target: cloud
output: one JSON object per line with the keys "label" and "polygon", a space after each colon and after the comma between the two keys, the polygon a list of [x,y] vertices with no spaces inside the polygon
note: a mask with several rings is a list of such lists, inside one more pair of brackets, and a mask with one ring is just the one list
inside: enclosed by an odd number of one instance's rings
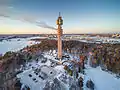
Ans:
{"label": "cloud", "polygon": [[57,30],[57,29],[51,26],[44,22],[36,22],[36,25],[41,27],[50,29]]}
{"label": "cloud", "polygon": [[5,14],[0,13],[0,15],[1,17],[10,18],[10,16]]}
{"label": "cloud", "polygon": [[10,18],[10,15],[9,15],[11,11],[12,7],[13,8],[10,4],[10,1],[12,0],[0,0],[0,15],[1,17],[5,17]]}
{"label": "cloud", "polygon": [[10,5],[9,6],[9,1],[11,0],[0,0],[0,17],[2,17],[11,19],[16,20],[20,20],[20,21],[29,23],[37,25],[39,27],[51,29],[56,30],[56,28],[53,28],[55,27],[49,25],[45,22],[38,20],[38,19],[35,15],[31,14],[27,14],[22,12],[15,11],[14,7]]}
{"label": "cloud", "polygon": [[36,20],[34,17],[28,17],[30,16],[26,17],[28,16],[23,16],[19,17],[19,16],[14,17],[16,16],[12,17],[13,16],[6,14],[8,13],[0,13],[0,16],[5,18],[9,18],[15,20],[20,20],[20,21],[29,23],[34,24],[40,27],[45,28],[56,30],[58,30],[52,26],[49,25],[45,22]]}

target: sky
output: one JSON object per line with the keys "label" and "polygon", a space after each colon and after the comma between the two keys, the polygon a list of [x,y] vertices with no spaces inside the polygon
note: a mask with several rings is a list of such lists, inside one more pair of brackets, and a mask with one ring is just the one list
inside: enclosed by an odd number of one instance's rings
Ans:
{"label": "sky", "polygon": [[41,34],[46,33],[55,34],[56,32],[57,24],[56,26],[56,21],[60,12],[63,19],[63,32],[66,33],[112,33],[120,33],[120,0],[0,0],[0,34]]}

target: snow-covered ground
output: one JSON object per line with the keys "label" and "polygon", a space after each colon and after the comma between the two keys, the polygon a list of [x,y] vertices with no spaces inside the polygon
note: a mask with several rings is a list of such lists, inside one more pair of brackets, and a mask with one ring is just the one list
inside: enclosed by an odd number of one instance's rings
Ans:
{"label": "snow-covered ground", "polygon": [[[86,86],[85,85],[87,81],[87,80],[91,79],[94,82],[95,86],[95,90],[120,90],[120,79],[115,78],[115,76],[114,75],[107,72],[101,70],[100,67],[94,68],[93,68],[88,65],[86,65],[86,67],[85,71],[86,75],[84,77],[84,89],[87,90]],[[35,78],[36,76],[37,80],[38,78],[33,72],[32,67],[35,67],[36,68],[41,66],[44,65],[50,66],[51,64],[52,63],[48,60],[45,64],[38,62],[37,64],[36,61],[31,62],[31,63],[28,63],[27,68],[25,68],[29,70],[24,70],[24,72],[23,73],[18,75],[18,77],[22,77],[21,82],[22,82],[27,85],[30,86],[31,86],[32,90],[37,90],[39,88],[38,90],[41,90],[40,89],[40,87],[41,86],[43,85],[44,81],[41,82],[39,79],[37,83],[33,82],[33,80],[28,76],[30,72]],[[3,54],[8,51],[16,51],[21,49],[27,46],[27,45],[31,45],[36,43],[37,42],[31,41],[29,40],[34,38],[24,38],[26,39],[23,38],[19,40],[18,40],[19,38],[16,39],[11,39],[11,41],[8,41],[4,40],[1,42],[0,43],[0,53],[4,53]],[[56,66],[54,69],[58,72],[56,73],[60,73],[64,70],[62,64],[61,66]],[[55,60],[55,56],[53,56],[49,54],[45,54],[45,57],[49,59],[53,60],[57,62],[57,60]],[[34,88],[32,87],[34,86],[37,88]],[[30,64],[32,65],[30,67],[29,64]],[[117,40],[120,41],[120,39]],[[35,38],[37,37],[33,37]],[[106,39],[108,39],[107,37]],[[39,83],[40,81],[41,83]]]}
{"label": "snow-covered ground", "polygon": [[[41,61],[37,62],[34,61],[27,64],[26,66],[26,70],[22,71],[24,72],[19,74],[18,73],[17,78],[20,78],[20,82],[24,85],[28,86],[31,90],[43,90],[44,86],[45,88],[46,82],[51,81],[53,81],[54,78],[57,77],[60,72],[62,72],[63,68],[62,64],[61,66],[57,66],[54,68],[50,66],[51,64],[51,63],[48,59],[46,63],[41,63]],[[39,73],[42,71],[43,72],[47,74],[47,78],[43,80],[38,76],[42,74]],[[36,76],[35,72],[35,69],[40,69],[41,70]],[[29,74],[33,76],[31,78],[29,75]],[[37,80],[32,80],[35,78]],[[52,75],[49,73],[52,72]]]}
{"label": "snow-covered ground", "polygon": [[[42,79],[37,76],[39,75],[36,75],[32,69],[28,69],[30,70],[27,70],[22,73],[16,76],[19,78],[20,78],[21,82],[22,83],[27,86],[30,86],[28,87],[32,90],[42,90],[42,88],[44,85],[45,81],[44,80],[40,80]],[[35,82],[33,79],[35,78],[38,82]],[[29,74],[33,76],[31,77],[29,77]]]}
{"label": "snow-covered ground", "polygon": [[[94,68],[90,67],[89,64],[89,60],[90,60],[89,58],[87,65],[84,66],[86,66],[85,73],[86,73],[85,75],[81,74],[79,75],[82,76],[84,79],[84,90],[89,90],[86,86],[86,84],[87,80],[91,80],[90,79],[94,82],[95,86],[95,90],[120,90],[120,79],[115,78],[115,76],[114,75],[104,71],[102,71],[100,67]],[[42,89],[44,84],[45,86],[45,81],[42,82],[39,78],[38,78],[35,76],[38,80],[39,81],[39,85],[38,83],[35,84],[32,80],[31,78],[31,81],[27,80],[30,79],[28,75],[28,73],[33,74],[33,72],[30,68],[29,70],[24,70],[26,71],[18,76],[22,78],[21,81],[22,83],[28,85],[29,87],[29,82],[31,87],[32,88],[33,88],[34,85],[36,88],[36,90],[40,90],[36,87],[38,87],[37,85],[41,86]],[[43,65],[51,66],[49,65],[51,64],[49,60],[49,59],[53,59],[54,60],[53,56],[49,55],[50,54],[45,54],[45,57],[48,57],[48,59],[46,63],[45,64],[40,62],[40,61],[36,63],[35,61],[34,61],[28,64],[31,64],[31,67],[33,67],[37,68]],[[53,69],[57,71],[57,75],[56,73],[57,78],[61,77],[62,75],[63,73],[64,75],[64,66],[62,65],[57,65],[59,66],[55,66]],[[63,90],[69,90],[69,80],[67,80],[67,84],[66,84],[61,81],[61,82],[65,87],[66,89]],[[40,82],[41,82],[43,83],[41,85]],[[26,74],[25,72],[27,72],[27,76]],[[33,90],[35,89],[31,89],[32,90]],[[30,70],[32,71],[29,71]]]}
{"label": "snow-covered ground", "polygon": [[30,38],[19,38],[13,39],[7,40],[9,41],[4,40],[1,42],[0,43],[0,54],[3,54],[7,52],[8,51],[17,51],[27,46],[32,45],[37,43],[39,42],[31,41],[30,40],[30,39],[39,38],[41,37],[32,37]]}
{"label": "snow-covered ground", "polygon": [[114,75],[111,74],[107,72],[101,70],[100,67],[94,68],[88,66],[86,70],[85,69],[86,74],[84,78],[85,78],[85,82],[89,79],[90,79],[94,82],[95,86],[95,90],[120,90],[120,79],[115,78]]}
{"label": "snow-covered ground", "polygon": [[89,56],[86,67],[85,71],[86,75],[84,77],[84,82],[86,85],[87,80],[91,79],[94,83],[95,85],[95,90],[120,90],[120,79],[117,79],[114,75],[104,71],[102,71],[100,67],[94,68],[90,67],[90,54]]}

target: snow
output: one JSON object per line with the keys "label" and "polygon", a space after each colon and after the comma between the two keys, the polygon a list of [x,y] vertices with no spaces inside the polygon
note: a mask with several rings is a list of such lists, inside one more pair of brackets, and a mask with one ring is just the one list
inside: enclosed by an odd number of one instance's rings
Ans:
{"label": "snow", "polygon": [[[82,75],[84,79],[84,89],[87,90],[88,90],[85,85],[86,85],[87,80],[91,79],[94,82],[95,86],[95,90],[120,90],[120,79],[115,78],[115,76],[114,75],[104,71],[102,71],[100,67],[94,68],[93,68],[89,66],[90,62],[90,59],[88,59],[88,63],[87,63],[85,71],[86,75]],[[40,79],[36,74],[34,74],[32,67],[37,68],[43,65],[51,66],[49,65],[51,65],[51,61],[50,60],[46,60],[48,61],[45,63],[41,63],[41,61],[35,62],[37,61],[30,62],[27,64],[25,69],[23,73],[17,75],[18,78],[22,78],[20,79],[23,84],[28,86],[32,89],[30,90],[42,90],[43,87],[45,83],[45,81]],[[21,38],[20,37],[20,41],[18,40],[19,38],[15,39],[10,39],[10,41],[2,40],[4,41],[0,42],[0,53],[4,53],[3,54],[8,51],[16,51],[21,49],[27,46],[27,45],[31,45],[37,43],[34,41],[30,41],[30,39],[33,39],[37,37],[31,38]],[[47,59],[51,59],[52,61],[59,62],[59,61],[55,59],[56,55],[56,51],[54,49],[53,54],[49,54],[53,52],[51,51],[48,53],[43,54],[45,55],[43,56],[47,58]],[[57,72],[58,77],[62,74],[64,73],[64,69],[62,68],[65,68],[61,65],[59,65],[54,67],[54,70],[58,71]],[[101,38],[101,40],[103,40],[106,44],[105,40],[109,40],[108,39],[112,41],[117,40],[119,43],[120,41],[120,39],[113,39],[105,38]],[[35,78],[37,78],[35,79],[39,81],[37,82],[36,82],[31,79],[34,79],[28,76],[30,74]],[[82,40],[83,42],[87,42],[86,40]],[[72,59],[72,55],[70,55],[71,61]],[[94,39],[98,40],[95,38],[94,38]],[[31,65],[31,66],[28,65],[32,64]],[[68,88],[64,89],[66,90]],[[39,38],[38,36],[37,38]],[[67,84],[66,86],[68,86]]]}
{"label": "snow", "polygon": [[[85,37],[84,39],[80,39],[79,41],[89,43],[109,43],[113,44],[116,43],[120,43],[120,39],[116,38],[103,37],[99,37],[96,36],[92,37]],[[89,41],[86,40],[89,39],[93,39]],[[74,38],[74,40],[75,40],[75,39]]]}
{"label": "snow", "polygon": [[[94,82],[95,86],[95,90],[120,90],[120,79],[115,78],[115,76],[114,75],[104,71],[102,71],[100,67],[94,68],[93,68],[89,66],[90,60],[89,58],[88,61],[88,65],[84,65],[86,66],[85,73],[86,73],[85,75],[81,74],[79,75],[82,76],[84,79],[84,90],[88,90],[86,86],[86,84],[87,80],[91,79]],[[29,86],[30,86],[31,90],[42,90],[42,89],[45,84],[47,80],[42,80],[37,76],[33,73],[32,67],[38,68],[43,65],[43,66],[45,65],[50,66],[51,63],[49,59],[52,59],[54,62],[54,57],[50,55],[49,56],[46,52],[45,57],[49,58],[48,59],[46,63],[41,63],[39,60],[38,62],[34,61],[30,63],[29,62],[28,65],[30,68],[29,69],[24,71],[23,73],[18,75],[17,77],[19,78],[19,77],[21,78],[21,82],[26,85]],[[58,65],[53,68],[53,69],[58,72],[56,73],[55,77],[59,78],[60,77],[61,77],[62,74],[65,74],[64,67],[63,65]],[[28,75],[30,74],[38,80],[38,81],[36,84]],[[61,81],[61,83],[67,88],[64,90],[68,90],[69,84],[66,84]],[[29,64],[31,64],[31,66],[29,66]],[[55,61],[57,61],[56,59]]]}
{"label": "snow", "polygon": [[91,79],[94,83],[95,85],[95,90],[120,90],[120,79],[115,78],[115,76],[114,75],[104,71],[102,71],[100,67],[94,68],[90,67],[90,59],[91,55],[89,55],[89,56],[86,67],[85,71],[86,75],[84,76],[85,80],[84,78],[84,82],[86,85],[87,80]]}
{"label": "snow", "polygon": [[[57,76],[59,72],[57,71],[59,71],[58,68],[60,69],[58,65],[56,68],[54,68],[50,67],[51,62],[50,62],[48,59],[46,63],[41,63],[41,61],[38,62],[34,61],[27,64],[26,67],[27,70],[24,70],[24,72],[17,75],[17,78],[20,78],[20,82],[25,85],[27,86],[32,90],[42,90],[48,80],[49,80],[49,81],[54,79],[55,76],[56,78],[56,74]],[[35,69],[38,69],[36,68],[41,69],[41,72],[43,72],[47,74],[48,78],[44,80],[43,80],[38,76],[40,75],[36,75],[34,72]],[[33,81],[33,78],[37,78],[36,79],[38,82]],[[32,76],[32,77],[29,77],[29,74],[33,75]],[[38,74],[40,74],[39,71]],[[52,72],[52,74],[49,73]],[[34,68],[32,68],[33,66]]]}
{"label": "snow", "polygon": [[[29,86],[31,90],[42,90],[42,89],[45,85],[47,81],[51,81],[52,80],[56,77],[60,77],[58,76],[66,71],[64,71],[64,66],[62,65],[58,65],[54,67],[50,67],[51,63],[51,60],[48,59],[53,59],[54,61],[54,57],[50,55],[47,54],[47,53],[43,54],[47,57],[47,62],[45,63],[41,63],[41,61],[40,59],[37,63],[36,61],[28,62],[28,65],[27,63],[26,68],[23,73],[18,74],[17,77],[18,78],[20,78],[20,82],[23,84],[28,86],[28,88]],[[34,72],[35,69],[39,68],[38,69],[42,68],[41,69],[41,72],[43,72],[47,74],[48,76],[48,78],[44,80],[40,79],[40,77],[37,77],[40,75],[36,75]],[[38,82],[33,81],[33,77],[34,79],[35,77]],[[32,78],[30,77],[29,76],[30,73],[32,76]],[[58,62],[58,60],[55,60],[55,62]],[[52,74],[49,73],[52,72]],[[65,86],[64,83],[63,86]],[[68,89],[63,89],[66,90]],[[35,68],[32,68],[33,67]]]}
{"label": "snow", "polygon": [[21,49],[28,45],[26,41],[27,40],[16,41],[18,40],[14,39],[10,41],[4,41],[0,42],[0,53],[4,53],[8,51],[13,51]]}
{"label": "snow", "polygon": [[55,69],[59,71],[64,71],[63,67],[64,69],[64,66],[63,65],[59,65],[54,68]]}
{"label": "snow", "polygon": [[[32,90],[42,90],[42,89],[44,85],[45,81],[40,79],[34,72],[32,69],[28,69],[30,70],[27,70],[22,73],[17,75],[18,78],[20,78],[21,82],[25,84],[23,85],[26,85],[30,87],[31,89]],[[37,78],[35,79],[39,81],[37,82],[33,81],[33,78]],[[31,76],[33,77],[29,77],[29,74],[33,75]]]}
{"label": "snow", "polygon": [[33,67],[36,68],[41,67],[39,66],[45,65],[50,66],[51,64],[51,63],[48,59],[46,63],[41,63],[41,61],[35,62],[37,61],[28,62],[26,65],[26,69],[29,69]]}
{"label": "snow", "polygon": [[89,79],[90,79],[94,82],[96,90],[120,90],[120,79],[115,78],[112,74],[110,74],[107,72],[101,70],[100,67],[95,68],[89,67],[88,66],[86,70],[85,73],[86,71],[85,82]]}
{"label": "snow", "polygon": [[[31,37],[31,38],[16,38],[16,39],[10,39],[10,40],[8,40],[8,41],[4,40],[2,42],[0,42],[0,54],[5,54],[7,51],[17,51],[27,46],[29,46],[34,44],[36,44],[40,42],[30,41],[30,39],[38,38],[38,37]],[[40,37],[39,38],[40,38]]]}
{"label": "snow", "polygon": [[85,71],[86,75],[84,75],[84,85],[85,83],[84,87],[86,88],[86,85],[85,87],[87,80],[91,79],[94,83],[95,85],[95,90],[120,90],[120,79],[115,78],[115,76],[114,75],[104,71],[102,71],[100,67],[94,68],[90,67],[90,60],[91,54],[89,54],[89,59],[88,57],[87,65],[85,65],[86,67]]}

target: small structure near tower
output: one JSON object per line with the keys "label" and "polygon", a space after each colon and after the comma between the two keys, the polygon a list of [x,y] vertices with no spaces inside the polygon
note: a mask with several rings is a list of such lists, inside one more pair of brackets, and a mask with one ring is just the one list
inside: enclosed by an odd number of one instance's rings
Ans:
{"label": "small structure near tower", "polygon": [[57,30],[58,43],[58,59],[60,59],[61,61],[62,57],[62,37],[63,31],[62,27],[63,23],[62,16],[61,18],[60,14],[59,12],[59,16],[57,20],[58,29]]}

